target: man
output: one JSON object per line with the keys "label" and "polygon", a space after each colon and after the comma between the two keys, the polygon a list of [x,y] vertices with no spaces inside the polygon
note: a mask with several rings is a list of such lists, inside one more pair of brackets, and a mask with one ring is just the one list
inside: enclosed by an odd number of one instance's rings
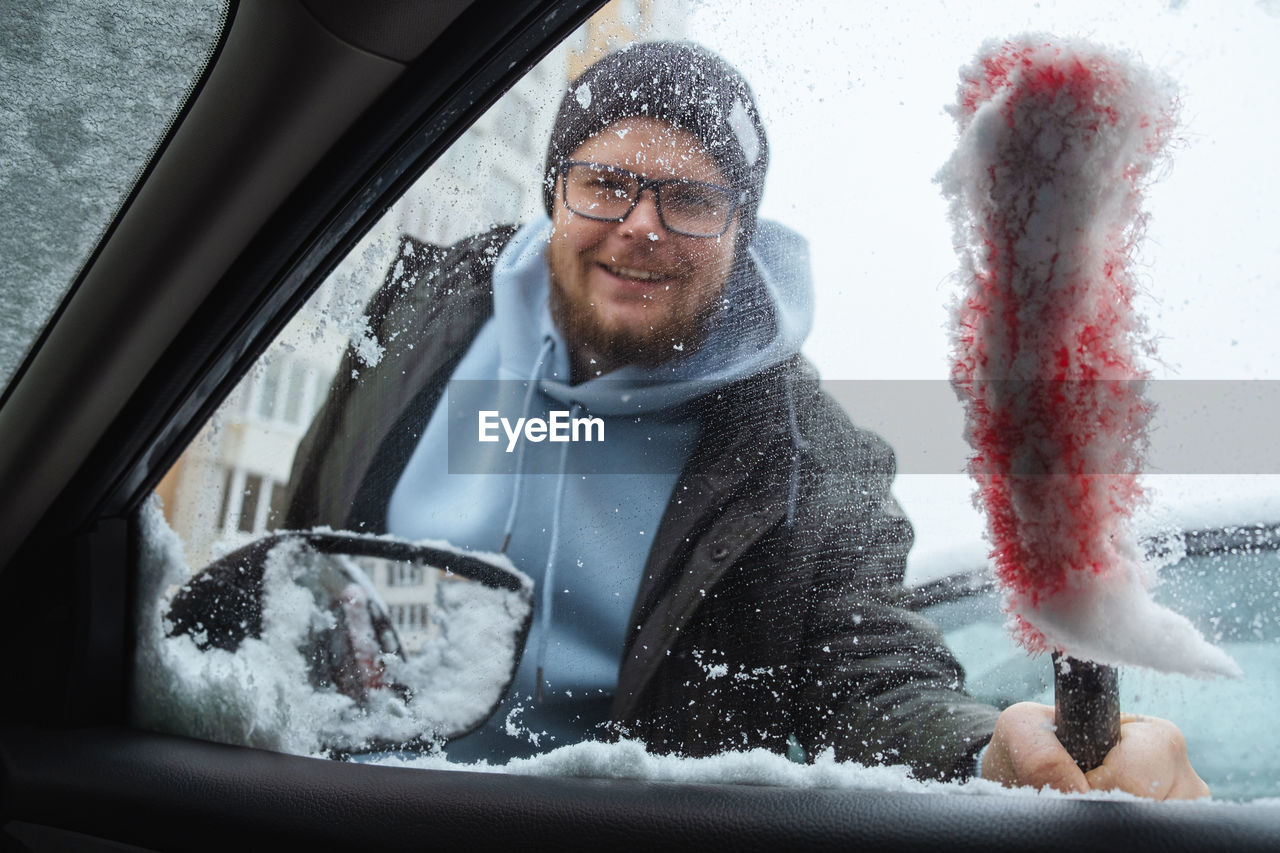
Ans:
{"label": "man", "polygon": [[[699,755],[760,746],[810,757],[830,747],[840,759],[909,764],[921,777],[968,777],[987,742],[984,774],[1005,781],[1081,789],[1088,783],[1044,729],[1039,706],[1014,708],[1001,717],[961,692],[962,672],[931,625],[896,606],[913,531],[888,490],[895,470],[892,452],[880,438],[851,424],[798,353],[813,311],[804,241],[779,226],[755,219],[768,162],[767,140],[751,92],[736,70],[694,45],[636,45],[599,61],[572,84],[558,112],[546,160],[544,198],[548,219],[483,234],[443,250],[409,240],[368,313],[387,355],[370,371],[350,355],[297,456],[288,526],[324,524],[507,553],[536,583],[537,614],[514,684],[485,729],[447,745],[450,757],[500,759],[609,732],[642,739],[651,749]],[[1197,794],[1184,750],[1162,744],[1162,792]],[[554,441],[554,423],[600,422],[600,441]],[[1129,763],[1149,795],[1146,752]]]}

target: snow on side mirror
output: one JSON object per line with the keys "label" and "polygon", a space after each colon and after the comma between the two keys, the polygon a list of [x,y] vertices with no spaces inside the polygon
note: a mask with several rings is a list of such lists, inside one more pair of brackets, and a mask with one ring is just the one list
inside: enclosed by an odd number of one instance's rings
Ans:
{"label": "snow on side mirror", "polygon": [[425,749],[475,730],[492,714],[514,676],[532,617],[531,583],[504,558],[379,537],[323,531],[276,534],[254,542],[210,564],[174,593],[164,615],[159,664],[166,674],[165,696],[152,696],[154,724],[168,731],[220,741],[302,753],[339,755],[389,749]]}

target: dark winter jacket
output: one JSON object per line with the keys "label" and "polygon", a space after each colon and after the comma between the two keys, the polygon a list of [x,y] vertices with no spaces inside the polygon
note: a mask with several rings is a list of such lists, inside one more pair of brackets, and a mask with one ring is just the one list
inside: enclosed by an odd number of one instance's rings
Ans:
{"label": "dark winter jacket", "polygon": [[[888,491],[894,474],[894,453],[878,436],[854,426],[798,357],[710,394],[700,407],[703,435],[682,472],[655,537],[634,605],[611,715],[617,733],[645,740],[651,749],[697,756],[762,746],[783,753],[792,739],[811,757],[831,746],[841,760],[910,764],[921,777],[966,776],[976,751],[990,738],[996,712],[962,693],[962,672],[930,623],[896,606],[913,529]],[[442,249],[407,239],[368,313],[386,353],[373,369],[349,351],[295,459],[287,526],[301,528],[319,525],[381,533],[390,496],[456,365],[492,311],[491,273],[495,258],[514,230],[505,227]]]}

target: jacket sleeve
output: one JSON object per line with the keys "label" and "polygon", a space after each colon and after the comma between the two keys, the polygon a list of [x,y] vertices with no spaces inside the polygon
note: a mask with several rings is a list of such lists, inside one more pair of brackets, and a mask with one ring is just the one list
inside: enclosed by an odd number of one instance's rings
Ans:
{"label": "jacket sleeve", "polygon": [[[841,760],[909,765],[919,777],[960,779],[971,774],[976,753],[989,741],[997,714],[996,709],[976,702],[963,692],[963,671],[932,623],[902,607],[905,561],[915,533],[889,489],[896,469],[893,452],[879,436],[852,426],[839,411],[828,413],[839,424],[835,444],[814,443],[816,458],[804,485],[808,493],[804,523],[794,534],[798,558],[814,566],[809,612],[801,653],[807,662],[804,679],[795,692],[793,714],[798,739],[811,756],[830,747]],[[823,395],[822,406],[837,405]]]}
{"label": "jacket sleeve", "polygon": [[447,379],[476,333],[492,313],[491,274],[495,260],[515,229],[506,225],[445,248],[403,236],[381,286],[365,308],[370,332],[385,350],[372,367],[349,346],[324,401],[297,450],[289,483],[285,527],[305,530],[317,525],[375,533],[383,531],[387,502]]}

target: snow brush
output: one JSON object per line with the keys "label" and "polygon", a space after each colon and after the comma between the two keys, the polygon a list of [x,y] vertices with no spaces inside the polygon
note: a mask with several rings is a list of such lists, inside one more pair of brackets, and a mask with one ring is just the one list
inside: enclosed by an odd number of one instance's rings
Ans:
{"label": "snow brush", "polygon": [[1153,602],[1147,589],[1154,580],[1132,530],[1132,515],[1145,496],[1139,482],[1152,410],[1143,390],[1149,375],[1140,358],[1155,351],[1132,304],[1136,286],[1128,267],[1143,231],[1142,194],[1175,128],[1176,89],[1125,56],[1082,41],[1029,35],[987,44],[961,74],[957,105],[949,108],[959,127],[958,147],[937,178],[950,201],[962,290],[952,310],[952,383],[966,411],[966,438],[973,451],[968,467],[987,518],[993,561],[1016,638],[1032,653],[1053,652],[1058,737],[1084,772],[1098,765],[1120,736],[1116,664],[1136,664],[1196,675],[1240,674],[1232,660],[1204,639],[1186,619]]}

